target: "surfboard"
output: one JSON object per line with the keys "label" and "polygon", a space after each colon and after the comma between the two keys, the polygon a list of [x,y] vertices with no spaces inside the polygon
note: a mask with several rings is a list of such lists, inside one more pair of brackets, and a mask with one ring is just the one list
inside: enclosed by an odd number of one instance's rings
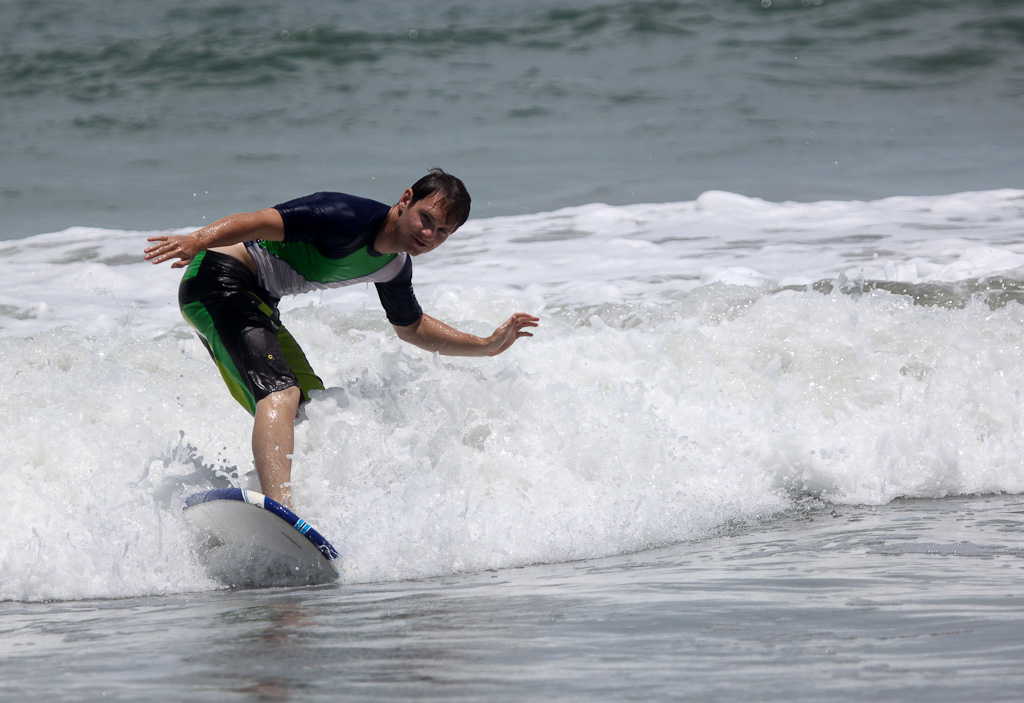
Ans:
{"label": "surfboard", "polygon": [[220,488],[191,495],[184,502],[184,516],[195,533],[200,558],[212,578],[234,588],[315,585],[334,582],[339,574],[339,554],[327,539],[289,509],[258,492],[237,488]]}

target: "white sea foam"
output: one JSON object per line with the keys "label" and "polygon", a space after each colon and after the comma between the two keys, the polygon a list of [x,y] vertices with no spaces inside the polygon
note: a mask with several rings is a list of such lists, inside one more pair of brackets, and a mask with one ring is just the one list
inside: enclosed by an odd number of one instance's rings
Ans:
{"label": "white sea foam", "polygon": [[[612,554],[705,536],[737,521],[763,519],[808,498],[847,503],[883,504],[897,497],[1024,491],[1022,417],[1024,308],[1012,299],[1024,260],[1024,191],[999,191],[860,203],[770,203],[725,193],[707,193],[695,202],[617,207],[599,205],[471,223],[440,251],[416,263],[416,287],[427,311],[464,329],[484,333],[518,308],[543,317],[537,335],[498,357],[483,360],[438,358],[399,343],[384,320],[372,290],[363,287],[286,301],[283,314],[330,388],[309,405],[297,432],[296,499],[300,512],[341,548],[348,582],[404,578]],[[1,250],[0,337],[7,380],[1,413],[7,439],[0,466],[6,489],[0,527],[0,599],[112,597],[211,588],[192,556],[179,515],[181,497],[200,486],[250,482],[249,417],[230,400],[205,352],[178,315],[174,297],[179,272],[140,262],[146,233],[78,229],[6,243]]]}

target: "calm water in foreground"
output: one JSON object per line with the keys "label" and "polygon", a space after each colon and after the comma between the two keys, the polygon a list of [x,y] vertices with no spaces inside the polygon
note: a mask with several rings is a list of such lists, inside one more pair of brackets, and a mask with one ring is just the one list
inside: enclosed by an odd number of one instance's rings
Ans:
{"label": "calm water in foreground", "polygon": [[813,506],[756,529],[738,525],[727,535],[659,550],[601,560],[505,570],[415,582],[305,589],[224,592],[57,604],[2,604],[3,694],[4,699],[218,701],[360,701],[383,700],[488,701],[554,700],[809,701],[1018,701],[1023,680],[1024,554],[1019,538],[1024,522],[1024,499],[992,496],[896,502],[876,508]]}

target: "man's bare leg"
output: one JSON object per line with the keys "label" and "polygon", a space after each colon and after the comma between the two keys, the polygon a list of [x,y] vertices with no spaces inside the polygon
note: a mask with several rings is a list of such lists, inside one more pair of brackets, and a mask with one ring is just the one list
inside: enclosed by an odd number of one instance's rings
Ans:
{"label": "man's bare leg", "polygon": [[291,456],[294,450],[294,423],[301,397],[300,389],[294,386],[268,395],[257,403],[252,438],[252,449],[257,472],[263,494],[287,507],[291,507],[291,494],[290,483],[292,463]]}

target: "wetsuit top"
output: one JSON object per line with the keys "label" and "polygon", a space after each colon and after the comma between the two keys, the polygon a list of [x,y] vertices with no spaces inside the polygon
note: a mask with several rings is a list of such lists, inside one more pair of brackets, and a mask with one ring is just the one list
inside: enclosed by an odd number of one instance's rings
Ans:
{"label": "wetsuit top", "polygon": [[371,282],[376,284],[379,297],[391,324],[408,327],[423,315],[412,288],[412,259],[407,253],[379,254],[372,246],[391,208],[380,202],[340,193],[321,192],[274,206],[284,220],[284,242],[256,240],[244,243],[256,262],[258,283],[276,298],[308,291]]}

